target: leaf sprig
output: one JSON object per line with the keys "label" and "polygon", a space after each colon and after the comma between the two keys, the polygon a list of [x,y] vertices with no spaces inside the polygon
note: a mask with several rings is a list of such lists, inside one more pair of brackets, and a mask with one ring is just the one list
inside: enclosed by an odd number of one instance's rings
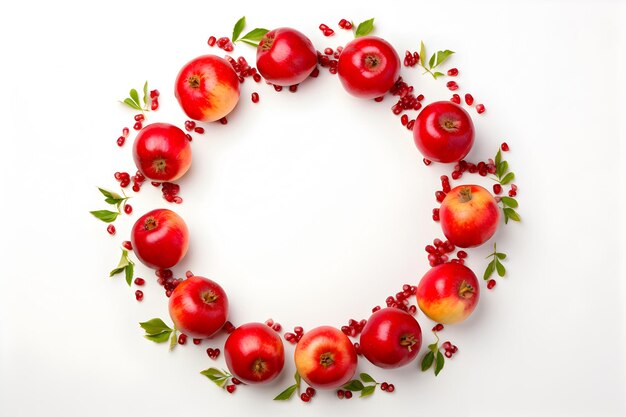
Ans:
{"label": "leaf sprig", "polygon": [[507,255],[504,253],[497,252],[496,243],[494,243],[494,252],[485,258],[487,259],[492,258],[491,262],[487,266],[483,276],[484,280],[488,280],[490,278],[494,271],[496,271],[500,277],[504,276],[506,272],[505,266],[500,261],[506,259]]}
{"label": "leaf sprig", "polygon": [[[366,373],[360,373],[359,378],[361,379],[355,379],[350,381],[343,386],[342,389],[350,391],[359,391],[360,393],[359,397],[364,397],[371,396],[375,392],[376,386],[380,384],[372,377]],[[363,383],[373,383],[373,385],[366,385]]]}
{"label": "leaf sprig", "polygon": [[[509,166],[508,162],[502,159],[502,151],[499,149],[496,155],[494,162],[496,166],[496,173],[497,181],[502,185],[506,185],[512,182],[515,178],[515,174],[511,171],[509,171]],[[516,199],[511,197],[500,197],[500,201],[502,204],[502,209],[503,211],[505,224],[507,224],[509,220],[517,221],[517,222],[521,221],[521,218],[515,209],[519,205]]]}
{"label": "leaf sprig", "polygon": [[200,373],[216,384],[219,387],[224,389],[227,384],[229,379],[232,378],[232,374],[231,374],[225,370],[220,370],[216,368],[209,368],[200,372]]}
{"label": "leaf sprig", "polygon": [[243,42],[252,46],[257,47],[259,43],[265,34],[270,31],[263,28],[256,28],[250,31],[244,35],[240,37],[241,34],[245,26],[246,22],[245,15],[236,22],[233,28],[232,39],[232,43],[239,42]]}
{"label": "leaf sprig", "polygon": [[104,195],[106,203],[113,205],[117,208],[117,212],[112,211],[108,210],[102,210],[90,211],[91,214],[103,222],[110,223],[114,222],[121,213],[120,206],[131,197],[122,196],[114,192],[98,187],[98,190]]}
{"label": "leaf sprig", "polygon": [[422,40],[420,43],[420,50],[419,54],[420,58],[419,64],[426,70],[423,74],[430,73],[435,80],[439,77],[444,75],[444,73],[434,70],[441,65],[455,52],[447,49],[442,51],[438,51],[432,54],[427,64],[426,61],[426,48]]}
{"label": "leaf sprig", "polygon": [[297,371],[294,376],[295,383],[284,390],[273,399],[277,401],[282,401],[290,399],[296,391],[300,394],[301,377]]}
{"label": "leaf sprig", "polygon": [[359,23],[356,27],[353,23],[352,26],[354,33],[354,37],[357,38],[365,36],[369,34],[373,31],[374,27],[374,18],[372,18]]}
{"label": "leaf sprig", "polygon": [[129,91],[129,96],[122,101],[120,101],[135,110],[141,111],[142,113],[145,111],[150,111],[150,98],[148,92],[148,82],[146,81],[143,87],[143,96],[140,102],[138,91],[134,88]]}
{"label": "leaf sprig", "polygon": [[421,370],[424,372],[431,368],[434,362],[435,364],[434,371],[435,377],[439,374],[443,368],[445,363],[445,358],[439,349],[439,338],[436,332],[433,332],[437,340],[433,343],[428,346],[429,351],[424,356],[421,363]]}
{"label": "leaf sprig", "polygon": [[112,277],[123,272],[125,273],[126,282],[130,286],[133,278],[134,272],[134,263],[128,256],[128,251],[122,248],[122,254],[119,262],[116,268],[113,269],[110,273],[110,277]]}
{"label": "leaf sprig", "polygon": [[170,340],[170,344],[169,349],[171,350],[177,345],[177,331],[175,327],[171,328],[164,323],[162,319],[158,318],[154,318],[145,322],[139,323],[141,327],[145,330],[145,338],[156,343],[164,343]]}

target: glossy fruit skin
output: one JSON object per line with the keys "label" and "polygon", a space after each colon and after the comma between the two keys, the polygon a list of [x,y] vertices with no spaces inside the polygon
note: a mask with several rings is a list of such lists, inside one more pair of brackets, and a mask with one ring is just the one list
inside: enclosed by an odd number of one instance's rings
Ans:
{"label": "glossy fruit skin", "polygon": [[203,55],[192,60],[185,64],[178,74],[175,85],[175,95],[184,112],[189,118],[200,121],[210,122],[218,120],[229,114],[236,106],[240,97],[239,80],[237,75],[232,67],[226,60],[214,55]]}
{"label": "glossy fruit skin", "polygon": [[377,311],[370,316],[360,336],[360,344],[361,352],[370,362],[379,367],[387,369],[396,368],[406,365],[416,358],[420,350],[422,339],[420,325],[412,315],[398,308],[388,307]]}
{"label": "glossy fruit skin", "polygon": [[284,366],[284,346],[278,333],[265,324],[259,323],[247,323],[237,328],[230,334],[225,343],[224,351],[227,367],[236,378],[248,384],[265,383],[275,379],[280,373]]}
{"label": "glossy fruit skin", "polygon": [[480,293],[478,281],[473,271],[464,265],[456,263],[445,263],[430,269],[423,277],[418,285],[416,294],[418,305],[425,315],[437,323],[448,324],[455,324],[463,321],[472,313],[478,302]]}
{"label": "glossy fruit skin", "polygon": [[347,336],[338,329],[330,326],[320,326],[305,333],[296,346],[294,357],[297,371],[307,384],[317,389],[334,389],[342,386],[353,378],[357,365],[357,355],[354,346]]}
{"label": "glossy fruit skin", "polygon": [[131,243],[135,254],[144,265],[156,269],[166,269],[175,266],[186,254],[189,243],[189,235],[187,225],[179,215],[169,209],[155,209],[141,216],[135,223],[131,231]]}
{"label": "glossy fruit skin", "polygon": [[270,83],[281,86],[292,86],[300,83],[308,77],[317,65],[317,52],[310,39],[300,32],[292,28],[284,27],[275,29],[265,34],[259,43],[256,60],[259,73]]}
{"label": "glossy fruit skin", "polygon": [[494,197],[489,191],[479,185],[462,185],[454,188],[448,193],[442,203],[439,211],[441,227],[446,238],[455,245],[462,248],[476,247],[490,239],[496,232],[500,219],[500,210]]}
{"label": "glossy fruit skin", "polygon": [[353,96],[365,99],[372,99],[382,96],[389,91],[399,77],[400,69],[400,59],[393,46],[383,39],[372,36],[363,36],[355,39],[346,45],[338,59],[338,76],[345,90]]}
{"label": "glossy fruit skin", "polygon": [[169,312],[177,330],[191,338],[202,339],[211,337],[223,327],[227,319],[229,303],[226,294],[221,286],[212,280],[199,276],[192,276],[182,281],[173,291],[169,299]]}
{"label": "glossy fruit skin", "polygon": [[416,120],[413,130],[414,142],[424,157],[432,161],[445,163],[456,162],[464,158],[470,151],[473,145],[475,133],[473,122],[468,112],[458,105],[450,101],[438,101],[430,104],[423,108]]}
{"label": "glossy fruit skin", "polygon": [[192,159],[191,147],[185,133],[179,128],[173,125],[165,123],[155,123],[146,126],[138,133],[133,146],[133,158],[138,169],[148,179],[161,182],[174,181],[180,178],[187,172],[191,165]]}

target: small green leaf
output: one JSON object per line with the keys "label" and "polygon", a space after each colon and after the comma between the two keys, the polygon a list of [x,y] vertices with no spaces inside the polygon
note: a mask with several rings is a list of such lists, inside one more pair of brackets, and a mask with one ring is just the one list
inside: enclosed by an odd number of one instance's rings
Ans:
{"label": "small green leaf", "polygon": [[495,162],[496,168],[500,164],[502,156],[500,148],[499,148],[495,158]]}
{"label": "small green leaf", "polygon": [[301,378],[300,374],[296,371],[295,375],[294,373],[294,378],[296,382],[296,385],[299,387],[301,383]]}
{"label": "small green leaf", "polygon": [[429,369],[432,365],[434,361],[434,353],[430,350],[423,358],[421,365],[422,372],[423,371],[425,371]]}
{"label": "small green leaf", "polygon": [[435,72],[432,74],[435,80],[436,79],[439,77],[444,75],[443,73],[439,72]]}
{"label": "small green leaf", "polygon": [[164,331],[172,331],[172,329],[168,326],[166,324],[162,319],[158,318],[154,318],[152,319],[138,324],[145,330],[147,334],[155,334],[160,333]]}
{"label": "small green leaf", "polygon": [[435,60],[436,58],[436,54],[432,54],[429,60],[429,66],[432,70],[434,67]]}
{"label": "small green leaf", "polygon": [[135,89],[131,89],[129,93],[130,97],[135,103],[140,109],[141,107],[138,94],[138,93]]}
{"label": "small green leaf", "polygon": [[363,383],[361,381],[354,379],[356,380],[352,380],[341,387],[345,390],[354,391],[361,391],[364,387]]}
{"label": "small green leaf", "polygon": [[515,179],[515,176],[513,172],[510,172],[504,176],[500,182],[503,185],[505,185],[509,183]]}
{"label": "small green leaf", "polygon": [[420,53],[419,51],[420,59],[420,65],[425,68],[425,46],[422,40],[420,43]]}
{"label": "small green leaf", "polygon": [[143,101],[144,105],[147,105],[148,99],[148,83],[146,80],[143,87]]}
{"label": "small green leaf", "polygon": [[126,266],[125,271],[125,276],[128,286],[131,286],[132,281],[134,273],[134,265],[133,263],[129,261],[129,264]]}
{"label": "small green leaf", "polygon": [[153,334],[148,334],[144,335],[145,338],[156,343],[163,343],[168,341],[171,331],[164,331],[159,333]]}
{"label": "small green leaf", "polygon": [[232,38],[232,42],[235,42],[239,37],[242,31],[245,26],[245,16],[242,16],[236,23],[233,28]]}
{"label": "small green leaf", "polygon": [[490,277],[493,273],[495,268],[494,261],[493,261],[489,263],[484,273],[484,277],[483,275],[484,280],[486,280],[490,278]]}
{"label": "small green leaf", "polygon": [[127,98],[123,100],[123,103],[134,109],[138,110],[142,110],[141,107],[132,100],[129,98]]}
{"label": "small green leaf", "polygon": [[375,391],[376,385],[372,385],[368,386],[365,386],[361,392],[360,397],[364,397],[372,395]]}
{"label": "small green leaf", "polygon": [[122,196],[114,192],[98,187],[98,190],[107,198],[111,198],[117,200],[122,199]]}
{"label": "small green leaf", "polygon": [[369,374],[365,373],[360,373],[360,379],[364,382],[369,382],[376,383],[376,382]]}
{"label": "small green leaf", "polygon": [[[257,42],[261,40],[267,32],[270,32],[266,29],[262,28],[256,28],[244,35],[242,38],[238,39],[240,41],[255,41]],[[251,42],[247,42],[245,43],[249,43]]]}
{"label": "small green leaf", "polygon": [[437,353],[435,369],[435,376],[436,376],[440,373],[444,366],[445,360],[445,359],[443,355],[439,350]]}
{"label": "small green leaf", "polygon": [[500,261],[496,259],[495,264],[496,262],[496,269],[499,276],[502,277],[505,275],[506,270],[505,268]]}
{"label": "small green leaf", "polygon": [[435,64],[433,68],[438,66],[450,57],[454,52],[449,50],[445,50],[443,51],[439,51],[438,50]]}
{"label": "small green leaf", "polygon": [[209,368],[200,372],[200,373],[208,378],[218,386],[222,388],[226,385],[228,379],[231,375],[215,368]]}
{"label": "small green leaf", "polygon": [[504,208],[505,217],[517,222],[521,221],[521,219],[519,215],[514,209],[510,208]]}
{"label": "small green leaf", "polygon": [[177,338],[178,340],[176,329],[174,329],[170,338],[169,350],[171,351],[176,347],[177,343]]}
{"label": "small green leaf", "polygon": [[91,214],[100,220],[104,222],[109,223],[114,222],[119,214],[120,213],[110,211],[108,210],[98,210],[96,211],[90,211]]}
{"label": "small green leaf", "polygon": [[281,401],[290,399],[298,387],[299,386],[295,384],[290,386],[283,391],[272,400]]}
{"label": "small green leaf", "polygon": [[497,166],[496,175],[500,178],[507,172],[508,168],[508,162],[506,161],[501,161]]}
{"label": "small green leaf", "polygon": [[365,36],[372,32],[374,28],[374,18],[371,18],[360,23],[357,28],[355,34],[355,38]]}
{"label": "small green leaf", "polygon": [[517,208],[518,206],[518,202],[514,198],[508,197],[501,197],[501,201],[502,201],[504,205],[513,208]]}
{"label": "small green leaf", "polygon": [[252,46],[256,48],[257,46],[258,48],[259,44],[255,42],[246,40],[244,39],[240,39],[239,41],[243,42]]}
{"label": "small green leaf", "polygon": [[500,259],[502,260],[506,258],[507,256],[506,254],[502,253],[496,253],[496,256]]}
{"label": "small green leaf", "polygon": [[436,342],[429,345],[428,344],[428,348],[431,352],[435,353],[438,349],[438,343]]}

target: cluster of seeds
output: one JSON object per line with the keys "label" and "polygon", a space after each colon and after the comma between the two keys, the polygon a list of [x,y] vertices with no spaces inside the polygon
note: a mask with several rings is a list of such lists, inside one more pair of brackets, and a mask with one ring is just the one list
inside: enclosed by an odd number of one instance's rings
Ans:
{"label": "cluster of seeds", "polygon": [[363,319],[359,321],[353,319],[348,320],[348,325],[341,326],[341,331],[346,335],[351,337],[355,337],[361,333],[367,322],[367,320]]}
{"label": "cluster of seeds", "polygon": [[[399,96],[399,100],[391,107],[393,114],[398,115],[407,110],[412,110],[419,111],[422,107],[422,101],[424,97],[423,93],[416,96],[413,92],[415,87],[409,85],[399,77],[399,78],[389,92],[394,96]],[[413,119],[409,120],[408,115],[403,114],[400,120],[402,125],[406,127],[409,130],[413,130],[415,120]],[[375,99],[378,101],[382,101],[382,97]]]}
{"label": "cluster of seeds", "polygon": [[[326,24],[323,23],[319,25],[320,32],[321,30],[323,34],[323,35],[327,37],[334,35],[334,30],[328,27]],[[345,27],[345,24],[344,25]]]}
{"label": "cluster of seeds", "polygon": [[[414,315],[417,313],[417,307],[410,304],[409,299],[416,294],[417,287],[409,284],[404,284],[401,291],[397,293],[393,296],[391,295],[387,297],[385,302],[387,307],[391,307],[400,309]],[[372,314],[382,308],[380,306],[376,306],[372,310]]]}
{"label": "cluster of seeds", "polygon": [[157,277],[157,283],[164,287],[166,297],[170,297],[173,291],[183,280],[182,278],[173,278],[173,272],[169,269],[162,269],[154,271]]}
{"label": "cluster of seeds", "polygon": [[407,50],[405,53],[405,55],[403,63],[405,67],[414,67],[419,62],[420,58],[419,53],[417,52],[411,52]]}
{"label": "cluster of seeds", "polygon": [[221,49],[227,52],[232,52],[234,49],[234,45],[228,37],[221,37],[218,39],[214,36],[210,36],[208,39],[207,44],[211,47],[216,46]]}
{"label": "cluster of seeds", "polygon": [[128,137],[129,133],[129,129],[126,127],[125,126],[122,130],[122,134],[117,140],[117,144],[120,148],[121,147],[125,144],[125,142]]}
{"label": "cluster of seeds", "polygon": [[284,339],[288,342],[292,344],[295,344],[300,341],[300,340],[303,335],[304,331],[302,327],[300,326],[295,326],[293,332],[288,332],[284,334]]}
{"label": "cluster of seeds", "polygon": [[441,347],[445,350],[444,354],[446,358],[451,358],[458,351],[458,347],[457,346],[452,344],[450,341],[447,341],[443,343]]}
{"label": "cluster of seeds", "polygon": [[354,27],[353,26],[352,22],[346,19],[341,19],[338,24],[339,27],[346,30],[350,30]]}
{"label": "cluster of seeds", "polygon": [[152,182],[153,186],[157,187],[162,186],[162,193],[163,197],[166,201],[178,204],[181,204],[184,200],[178,195],[180,191],[180,186],[177,184],[169,182],[165,182],[161,183],[157,182]]}
{"label": "cluster of seeds", "polygon": [[310,402],[311,398],[315,396],[316,392],[316,390],[312,387],[307,387],[307,388],[304,393],[303,392],[300,396],[300,399],[304,402]]}
{"label": "cluster of seeds", "polygon": [[282,327],[280,323],[274,321],[274,320],[270,318],[265,321],[265,323],[266,325],[274,330],[274,331],[279,332],[281,331]]}
{"label": "cluster of seeds", "polygon": [[[448,254],[452,253],[455,249],[455,245],[451,242],[449,240],[443,241],[439,238],[435,238],[432,245],[427,245],[424,250],[428,253],[428,257],[429,265],[432,267],[448,262],[450,259]],[[464,263],[463,259],[467,256],[466,252],[460,250],[457,255],[459,258],[456,262],[463,264]]]}
{"label": "cluster of seeds", "polygon": [[206,352],[209,358],[215,360],[219,357],[221,352],[219,348],[208,348],[207,347]]}
{"label": "cluster of seeds", "polygon": [[189,132],[194,132],[200,134],[204,134],[205,130],[202,126],[197,126],[195,121],[190,120],[186,120],[188,121],[185,121],[184,126],[185,130]]}
{"label": "cluster of seeds", "polygon": [[[334,51],[331,47],[325,47],[323,53],[317,50],[317,54],[318,64],[323,68],[328,68],[329,73],[333,74],[337,74],[337,70],[338,60],[343,50],[343,46],[337,46]],[[314,78],[319,74],[319,70],[317,67],[310,76]]]}

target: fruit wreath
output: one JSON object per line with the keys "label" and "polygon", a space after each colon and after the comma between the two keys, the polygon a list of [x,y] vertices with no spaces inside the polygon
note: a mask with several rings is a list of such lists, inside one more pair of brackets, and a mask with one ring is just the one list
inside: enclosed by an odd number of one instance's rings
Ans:
{"label": "fruit wreath", "polygon": [[[276,393],[275,400],[287,400],[297,393],[302,401],[310,402],[318,390],[330,390],[340,399],[349,399],[355,394],[364,397],[374,394],[377,387],[391,394],[396,388],[392,383],[376,381],[371,375],[356,370],[360,357],[383,369],[407,366],[420,356],[417,368],[438,374],[459,349],[449,341],[439,341],[445,326],[462,322],[469,317],[479,301],[480,285],[475,273],[465,265],[467,250],[489,242],[499,226],[518,220],[515,176],[503,156],[510,149],[506,142],[501,143],[494,158],[474,163],[465,159],[475,142],[475,129],[469,110],[481,116],[486,109],[468,93],[462,98],[457,92],[458,68],[443,69],[454,51],[436,51],[428,57],[422,41],[418,51],[405,53],[403,61],[390,43],[370,34],[374,27],[374,18],[357,24],[342,18],[337,27],[355,35],[347,45],[317,50],[309,38],[295,28],[255,29],[243,32],[246,24],[244,16],[235,24],[231,37],[208,37],[208,47],[222,49],[224,58],[214,54],[202,55],[184,64],[175,81],[175,96],[188,119],[182,129],[170,123],[146,123],[147,114],[159,110],[159,91],[144,84],[142,97],[134,88],[122,102],[135,111],[133,155],[137,170],[133,176],[125,172],[114,173],[122,192],[98,188],[112,209],[90,212],[108,225],[108,234],[116,235],[114,222],[121,214],[133,214],[126,190],[130,185],[135,199],[146,181],[160,189],[167,203],[182,204],[178,181],[192,164],[192,135],[204,135],[203,123],[216,122],[228,124],[227,115],[237,106],[244,81],[255,87],[296,92],[300,83],[311,82],[325,70],[338,77],[347,94],[381,103],[385,98],[395,101],[391,109],[412,136],[426,166],[434,162],[453,168],[450,175],[441,175],[441,189],[434,193],[439,206],[432,211],[432,219],[440,224],[445,240],[436,239],[425,247],[430,268],[416,286],[407,284],[372,310],[369,319],[351,320],[341,327],[322,326],[305,331],[298,326],[288,333],[274,320],[236,325],[228,321],[229,298],[218,282],[187,272],[185,278],[175,278],[171,268],[179,264],[188,250],[189,232],[184,220],[171,209],[155,209],[138,217],[130,233],[131,239],[122,243],[122,257],[109,276],[124,275],[129,286],[143,287],[145,280],[136,276],[131,255],[153,270],[168,299],[172,326],[158,318],[139,323],[149,341],[169,344],[171,349],[190,338],[197,345],[223,331],[228,334],[224,345],[207,348],[209,359],[217,360],[223,350],[227,370],[211,366],[200,373],[231,394],[240,386],[271,383],[283,370],[285,363],[285,342],[295,345],[294,359],[296,371],[294,384]],[[451,99],[424,104],[424,98],[399,76],[402,65],[408,70],[414,68],[437,80],[446,79],[446,88],[453,92]],[[495,276],[505,276],[504,255],[494,244],[483,275],[487,290],[496,286]],[[422,329],[415,317],[419,309],[433,324],[435,341],[422,350]],[[230,56],[237,42],[256,47],[256,68],[243,58]],[[450,185],[471,173],[494,180],[492,190],[471,184]],[[323,23],[318,26],[324,36],[332,37],[336,30]],[[131,131],[125,126],[116,144],[123,147]],[[142,302],[145,293],[137,288],[134,298]],[[252,103],[261,102],[257,91],[250,94]]]}

